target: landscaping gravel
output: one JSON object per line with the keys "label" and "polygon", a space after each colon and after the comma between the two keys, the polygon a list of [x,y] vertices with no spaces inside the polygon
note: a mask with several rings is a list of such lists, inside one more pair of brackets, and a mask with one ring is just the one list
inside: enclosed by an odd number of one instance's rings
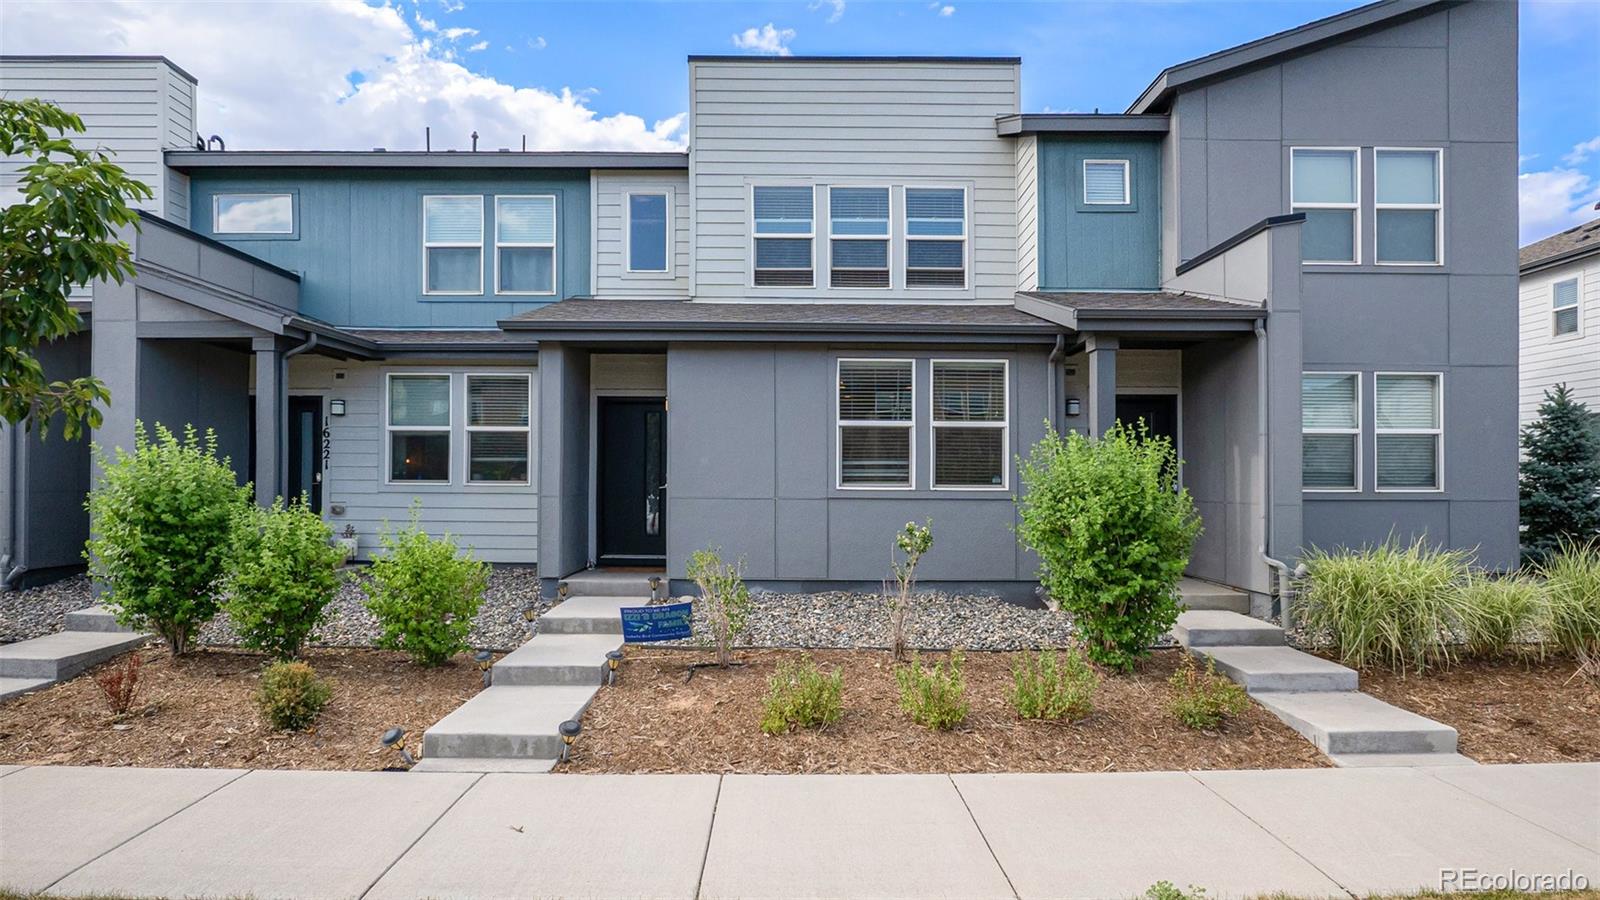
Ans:
{"label": "landscaping gravel", "polygon": [[67,613],[92,605],[94,600],[91,586],[87,576],[77,575],[42,586],[13,591],[0,592],[0,643],[10,643],[54,633],[61,630],[64,618]]}

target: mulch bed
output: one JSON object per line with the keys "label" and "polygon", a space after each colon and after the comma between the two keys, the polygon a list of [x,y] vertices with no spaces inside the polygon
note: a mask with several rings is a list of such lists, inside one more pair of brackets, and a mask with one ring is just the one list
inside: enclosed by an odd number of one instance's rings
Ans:
{"label": "mulch bed", "polygon": [[113,716],[91,672],[45,690],[0,704],[0,764],[375,770],[395,764],[394,754],[382,750],[378,738],[390,726],[404,727],[410,741],[420,741],[423,731],[481,689],[480,673],[465,655],[438,669],[422,669],[400,653],[361,649],[310,650],[305,658],[331,686],[333,695],[312,729],[302,732],[277,732],[263,721],[254,702],[266,658],[258,653],[208,648],[176,660],[163,648],[153,645],[142,650],[139,690],[129,714]]}
{"label": "mulch bed", "polygon": [[1014,653],[967,653],[964,670],[971,709],[965,724],[951,732],[934,732],[913,723],[900,709],[890,654],[872,651],[812,651],[811,656],[824,671],[842,670],[844,718],[825,729],[767,737],[758,729],[768,680],[778,662],[800,651],[748,650],[735,654],[745,665],[728,671],[701,667],[685,682],[688,665],[711,660],[705,651],[628,648],[617,685],[602,690],[588,711],[570,762],[556,771],[581,772],[841,773],[1114,771],[1320,767],[1328,763],[1310,744],[1256,704],[1217,732],[1192,731],[1167,711],[1168,679],[1179,662],[1179,651],[1156,651],[1132,676],[1105,676],[1095,698],[1095,713],[1075,724],[1020,720],[1008,702]]}
{"label": "mulch bed", "polygon": [[1571,658],[1555,657],[1544,659],[1465,660],[1447,668],[1422,674],[1399,674],[1383,669],[1364,670],[1359,676],[1362,690],[1384,701],[1457,728],[1461,753],[1482,763],[1528,763],[1600,761],[1600,685],[1575,675],[1577,665]]}

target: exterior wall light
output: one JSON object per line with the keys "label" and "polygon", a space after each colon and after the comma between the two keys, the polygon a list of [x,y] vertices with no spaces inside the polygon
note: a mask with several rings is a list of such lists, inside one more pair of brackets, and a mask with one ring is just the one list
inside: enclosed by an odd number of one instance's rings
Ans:
{"label": "exterior wall light", "polygon": [[384,747],[398,753],[404,764],[404,768],[408,769],[416,764],[417,758],[406,747],[404,730],[398,727],[394,727],[387,730],[381,738],[381,742]]}
{"label": "exterior wall light", "polygon": [[576,720],[567,720],[560,724],[558,730],[563,744],[561,756],[561,762],[567,762],[570,749],[581,731],[581,723]]}
{"label": "exterior wall light", "polygon": [[616,676],[620,663],[624,656],[621,650],[614,649],[606,653],[606,657],[608,669],[607,676],[607,685],[614,684]]}
{"label": "exterior wall light", "polygon": [[474,655],[474,660],[482,675],[483,686],[486,688],[490,686],[491,682],[492,652],[486,649],[480,649]]}
{"label": "exterior wall light", "polygon": [[346,413],[346,402],[342,399],[332,399],[329,403],[329,411],[331,416],[344,416]]}
{"label": "exterior wall light", "polygon": [[1066,401],[1066,413],[1070,416],[1079,416],[1081,413],[1081,400],[1073,398]]}

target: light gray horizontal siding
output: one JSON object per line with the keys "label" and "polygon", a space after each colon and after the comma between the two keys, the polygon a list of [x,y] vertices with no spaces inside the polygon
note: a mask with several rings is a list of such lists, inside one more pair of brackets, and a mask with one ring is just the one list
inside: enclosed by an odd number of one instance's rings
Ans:
{"label": "light gray horizontal siding", "polygon": [[[1559,383],[1565,383],[1573,392],[1577,400],[1588,404],[1591,410],[1600,411],[1600,256],[1590,258],[1525,277],[1521,280],[1519,294],[1520,369],[1519,420],[1524,425],[1535,418],[1545,391]],[[1579,278],[1579,335],[1555,337],[1552,333],[1553,285],[1572,278]]]}
{"label": "light gray horizontal siding", "polygon": [[[592,194],[594,207],[594,291],[597,296],[609,298],[683,298],[689,296],[690,244],[689,188],[687,172],[671,171],[607,171],[594,173]],[[672,269],[670,278],[627,273],[624,196],[627,192],[657,190],[670,189],[673,201],[672,222]]]}

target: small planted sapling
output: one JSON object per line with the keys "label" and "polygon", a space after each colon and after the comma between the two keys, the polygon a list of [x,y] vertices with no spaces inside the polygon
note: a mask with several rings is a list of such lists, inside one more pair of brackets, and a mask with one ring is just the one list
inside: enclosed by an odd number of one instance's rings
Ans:
{"label": "small planted sapling", "polygon": [[749,591],[742,579],[743,562],[727,563],[722,560],[718,548],[694,551],[689,560],[686,575],[697,584],[709,631],[708,640],[715,649],[717,665],[724,668],[731,666],[734,641],[744,632],[751,605]]}
{"label": "small planted sapling", "polygon": [[892,593],[886,581],[884,591],[889,616],[891,649],[896,660],[905,660],[907,651],[906,624],[911,607],[917,565],[932,545],[931,519],[921,526],[909,521],[896,536],[895,546],[905,559],[900,559],[891,554],[891,563],[896,584]]}

